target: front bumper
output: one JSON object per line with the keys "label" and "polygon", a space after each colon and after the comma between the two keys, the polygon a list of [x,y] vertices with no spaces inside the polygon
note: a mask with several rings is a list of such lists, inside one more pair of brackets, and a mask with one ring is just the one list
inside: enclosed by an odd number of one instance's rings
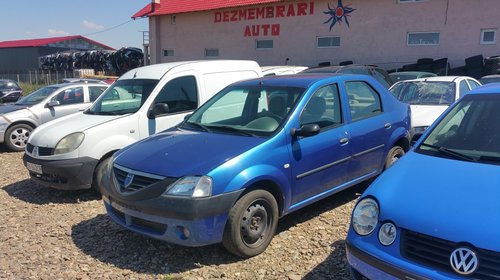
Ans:
{"label": "front bumper", "polygon": [[58,189],[67,190],[90,189],[92,183],[94,170],[99,160],[88,157],[62,160],[42,160],[31,157],[25,153],[23,157],[23,162],[26,167],[28,163],[41,166],[42,174],[30,170],[29,172],[31,179],[42,185]]}
{"label": "front bumper", "polygon": [[115,222],[131,231],[154,238],[180,245],[193,247],[217,243],[221,242],[229,211],[244,190],[240,190],[206,198],[197,198],[161,195],[168,186],[161,181],[143,189],[132,195],[125,195],[120,193],[115,186],[110,174],[106,172],[101,180],[103,200],[107,213]]}

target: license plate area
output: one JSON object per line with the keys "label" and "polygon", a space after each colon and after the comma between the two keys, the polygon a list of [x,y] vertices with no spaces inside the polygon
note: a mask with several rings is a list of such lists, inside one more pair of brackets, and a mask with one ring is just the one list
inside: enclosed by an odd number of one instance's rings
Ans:
{"label": "license plate area", "polygon": [[42,166],[39,164],[35,164],[30,162],[26,162],[26,168],[30,171],[34,173],[41,174],[43,174],[42,170]]}

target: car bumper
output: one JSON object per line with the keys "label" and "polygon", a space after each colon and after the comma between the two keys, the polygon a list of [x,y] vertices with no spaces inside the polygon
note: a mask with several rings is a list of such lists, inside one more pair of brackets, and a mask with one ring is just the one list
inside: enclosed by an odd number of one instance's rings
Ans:
{"label": "car bumper", "polygon": [[[154,238],[180,245],[194,247],[217,243],[221,242],[229,211],[243,191],[242,190],[204,198],[191,198],[172,196],[162,196],[161,192],[152,197],[144,199],[133,199],[118,192],[109,174],[105,173],[101,181],[103,200],[107,212],[113,221],[131,231]],[[148,186],[139,192],[148,193]]]}
{"label": "car bumper", "polygon": [[[377,237],[379,235],[372,233],[367,236],[358,236],[351,227],[346,240],[346,251],[347,259],[355,279],[363,279],[355,277],[361,275],[369,279],[399,279],[418,280],[439,279],[448,280],[455,279],[466,279],[457,274],[450,273],[410,261],[400,255],[400,244],[398,238],[391,246],[384,246],[380,244]],[[378,226],[374,232],[378,232],[379,228]]]}
{"label": "car bumper", "polygon": [[[93,174],[98,161],[99,160],[87,157],[74,159],[60,160],[42,160],[34,158],[24,153],[23,162],[28,169],[31,179],[42,185],[58,189],[67,190],[89,189],[91,186],[93,178]],[[40,171],[36,172],[27,167],[28,164],[40,166]]]}

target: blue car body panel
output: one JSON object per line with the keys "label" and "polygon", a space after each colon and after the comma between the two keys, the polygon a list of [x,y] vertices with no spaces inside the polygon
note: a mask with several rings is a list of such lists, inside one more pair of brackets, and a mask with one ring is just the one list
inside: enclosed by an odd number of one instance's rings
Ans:
{"label": "blue car body panel", "polygon": [[[379,176],[362,195],[359,200],[370,197],[376,200],[379,206],[378,224],[373,232],[366,236],[359,235],[350,227],[346,243],[348,261],[355,274],[359,273],[370,279],[482,279],[482,277],[500,278],[500,269],[492,264],[496,259],[496,266],[500,263],[500,166],[497,158],[491,161],[477,162],[459,158],[431,155],[416,151],[414,148],[389,169]],[[422,235],[427,240],[434,240],[447,246],[442,252],[441,258],[448,263],[431,264],[403,255],[404,237],[409,231],[414,236]],[[479,270],[470,275],[461,275],[453,270],[450,264],[451,251],[461,247],[469,248],[478,255]],[[490,96],[500,97],[500,83],[487,85],[476,88],[460,99],[443,113],[415,144],[414,147],[419,147],[454,107],[464,99],[473,100]],[[385,246],[380,243],[377,235],[383,222],[393,222],[397,229],[397,237],[391,245]]]}
{"label": "blue car body panel", "polygon": [[[133,231],[171,242],[188,246],[195,246],[219,242],[229,210],[237,198],[233,194],[240,194],[249,188],[264,188],[272,190],[280,207],[279,215],[284,215],[376,175],[382,171],[388,151],[400,140],[409,146],[410,109],[408,105],[398,101],[381,85],[368,75],[316,75],[279,76],[239,82],[232,86],[253,86],[296,87],[305,89],[277,129],[269,135],[259,136],[247,136],[225,131],[218,131],[207,126],[209,131],[197,130],[175,127],[124,148],[115,154],[113,164],[146,174],[152,174],[163,177],[176,178],[195,175],[205,175],[212,178],[212,196],[220,198],[226,204],[218,213],[214,213],[212,234],[203,239],[203,234],[196,232],[197,240],[183,240],[176,237],[175,232],[154,234],[123,219],[119,215],[137,217],[145,213],[140,219],[157,222],[162,221],[170,225],[185,224],[185,219],[172,218],[175,208],[161,213],[156,209],[162,205],[167,209],[170,203],[162,196],[152,199],[151,195],[138,196],[137,200],[131,195],[121,194],[111,174],[107,174],[102,192],[109,215],[118,223]],[[299,119],[310,97],[320,89],[331,84],[338,85],[340,95],[342,123],[321,131],[318,135],[307,137],[293,136],[291,132],[300,128]],[[379,94],[383,105],[383,112],[362,120],[352,122],[344,85],[346,81],[365,82]],[[197,220],[205,226],[211,218],[191,216],[189,228],[197,231]],[[109,200],[119,203],[122,214],[113,213],[113,203]],[[154,207],[148,207],[146,198],[152,200]]]}

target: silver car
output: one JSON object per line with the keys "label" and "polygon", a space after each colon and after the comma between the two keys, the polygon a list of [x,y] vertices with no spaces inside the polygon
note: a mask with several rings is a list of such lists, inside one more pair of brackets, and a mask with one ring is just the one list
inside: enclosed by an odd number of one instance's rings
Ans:
{"label": "silver car", "polygon": [[23,151],[31,133],[37,126],[60,117],[85,110],[103,92],[110,86],[103,84],[79,83],[66,83],[47,86],[39,89],[17,101],[16,103],[5,105],[0,105],[0,143],[4,143],[9,150],[16,151]]}

